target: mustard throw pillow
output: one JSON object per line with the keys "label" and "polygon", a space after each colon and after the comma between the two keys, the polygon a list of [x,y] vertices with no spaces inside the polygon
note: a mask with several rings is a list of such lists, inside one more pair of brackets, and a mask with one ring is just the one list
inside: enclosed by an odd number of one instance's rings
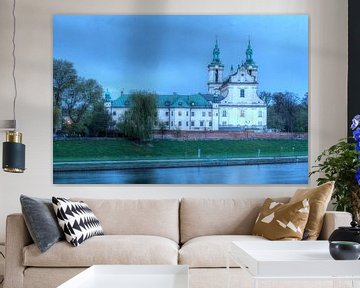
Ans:
{"label": "mustard throw pillow", "polygon": [[322,228],[324,215],[331,198],[333,192],[334,186],[334,181],[331,181],[314,188],[302,189],[298,189],[295,193],[293,197],[291,198],[289,203],[294,203],[300,201],[304,199],[308,199],[310,206],[310,211],[308,220],[307,224],[305,228],[304,236],[304,240],[316,240],[320,233]]}
{"label": "mustard throw pillow", "polygon": [[252,232],[253,235],[262,236],[270,240],[302,240],[304,229],[308,220],[309,212],[309,203],[307,199],[295,203],[291,203],[286,204],[274,201],[267,197],[260,211]]}

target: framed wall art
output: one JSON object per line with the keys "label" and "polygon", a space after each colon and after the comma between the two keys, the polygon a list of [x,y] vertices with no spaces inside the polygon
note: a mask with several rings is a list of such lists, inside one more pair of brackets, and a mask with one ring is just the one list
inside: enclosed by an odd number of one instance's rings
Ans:
{"label": "framed wall art", "polygon": [[55,15],[53,22],[53,184],[308,184],[308,15]]}

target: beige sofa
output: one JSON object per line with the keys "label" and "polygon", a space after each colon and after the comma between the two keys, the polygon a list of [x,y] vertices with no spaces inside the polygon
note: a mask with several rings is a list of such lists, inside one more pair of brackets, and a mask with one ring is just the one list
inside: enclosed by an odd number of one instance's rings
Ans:
{"label": "beige sofa", "polygon": [[[190,265],[190,288],[224,288],[227,279],[226,266],[226,259],[227,251],[231,241],[237,240],[268,241],[261,237],[250,235],[254,223],[264,199],[200,199],[186,198],[181,200],[175,199],[161,199],[123,200],[83,199],[99,219],[106,235],[91,238],[76,248],[64,241],[59,242],[42,255],[32,241],[21,214],[13,214],[8,216],[6,230],[6,245],[5,288],[46,288],[55,287],[90,266],[96,264],[168,264],[175,265],[179,264]],[[321,238],[326,239],[337,226],[348,225],[351,219],[350,214],[343,212],[326,212]],[[231,287],[238,285],[243,279],[242,271],[231,262]]]}

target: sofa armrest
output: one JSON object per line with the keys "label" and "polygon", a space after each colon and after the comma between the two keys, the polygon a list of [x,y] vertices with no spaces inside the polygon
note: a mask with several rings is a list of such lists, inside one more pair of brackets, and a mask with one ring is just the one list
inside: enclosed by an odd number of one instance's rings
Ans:
{"label": "sofa armrest", "polygon": [[33,242],[31,237],[28,231],[22,214],[12,214],[7,216],[6,223],[6,241],[5,252],[6,256],[5,267],[5,275],[4,288],[23,288],[23,275],[25,268],[23,265],[23,248]]}
{"label": "sofa armrest", "polygon": [[341,226],[350,226],[350,222],[352,221],[352,216],[351,214],[347,212],[337,211],[326,211],[324,218],[324,220],[322,230],[320,234],[319,239],[323,240],[327,240],[331,234],[334,230]]}

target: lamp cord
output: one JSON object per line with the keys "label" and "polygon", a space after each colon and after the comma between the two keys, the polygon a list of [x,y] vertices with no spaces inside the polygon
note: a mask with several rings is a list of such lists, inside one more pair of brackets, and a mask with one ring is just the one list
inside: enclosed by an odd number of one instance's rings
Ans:
{"label": "lamp cord", "polygon": [[13,118],[15,122],[15,131],[16,129],[16,109],[17,89],[17,84],[15,75],[16,61],[15,51],[16,47],[15,41],[16,29],[16,17],[15,12],[16,4],[16,0],[13,0],[13,7],[12,11],[13,21],[13,31],[12,40],[13,48],[12,52],[13,60],[13,65],[12,74],[14,86],[15,93],[13,103]]}
{"label": "lamp cord", "polygon": [[[5,255],[0,251],[0,255],[5,259]],[[4,278],[1,279],[0,277],[1,282],[0,280],[0,285],[4,282]]]}

